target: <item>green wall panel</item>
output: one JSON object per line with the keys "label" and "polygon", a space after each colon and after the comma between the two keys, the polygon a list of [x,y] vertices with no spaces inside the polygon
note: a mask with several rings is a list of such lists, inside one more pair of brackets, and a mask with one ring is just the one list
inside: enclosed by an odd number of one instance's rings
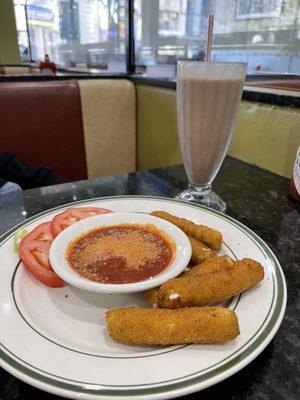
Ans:
{"label": "green wall panel", "polygon": [[138,148],[138,169],[146,169],[161,166],[173,165],[181,162],[181,158],[178,141],[177,132],[176,101],[176,97],[172,91],[148,86],[137,85],[137,126],[138,138],[137,142]]}
{"label": "green wall panel", "polygon": [[[242,101],[236,125],[228,154],[236,158],[286,177],[290,177],[297,148],[300,144],[300,110],[287,107],[273,106],[261,103]],[[138,169],[140,170],[176,164],[182,162],[181,159],[177,134],[176,101],[176,91],[169,89],[165,89],[143,85],[137,85],[137,122],[138,144]]]}
{"label": "green wall panel", "polygon": [[0,0],[0,64],[21,64],[20,58],[17,39],[17,35],[15,18],[14,11],[13,0]]}

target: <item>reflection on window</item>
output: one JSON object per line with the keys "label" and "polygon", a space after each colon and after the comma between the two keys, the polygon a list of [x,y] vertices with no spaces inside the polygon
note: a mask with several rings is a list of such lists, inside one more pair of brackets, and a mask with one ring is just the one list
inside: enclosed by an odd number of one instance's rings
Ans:
{"label": "reflection on window", "polygon": [[24,4],[25,6],[25,0],[14,0],[14,4],[16,23],[17,32],[17,36],[19,48],[20,55],[22,63],[30,61],[29,46],[28,40],[28,36],[26,20],[25,9]]}
{"label": "reflection on window", "polygon": [[46,54],[60,66],[80,70],[84,70],[93,68],[97,70],[107,70],[119,72],[125,71],[125,0],[14,0],[20,53],[23,61],[29,60],[38,61],[43,60]]}
{"label": "reflection on window", "polygon": [[277,17],[281,17],[282,5],[283,1],[281,0],[256,1],[247,0],[238,0],[236,6],[236,15],[237,19],[251,19],[260,18]]}
{"label": "reflection on window", "polygon": [[204,60],[205,56],[205,45],[208,13],[215,12],[215,20],[212,59],[216,61],[242,61],[248,63],[248,73],[264,74],[283,73],[300,74],[300,13],[298,0],[155,0],[135,0],[134,4],[135,14],[135,40],[136,62],[139,71],[157,75],[175,76],[175,63],[180,59]]}

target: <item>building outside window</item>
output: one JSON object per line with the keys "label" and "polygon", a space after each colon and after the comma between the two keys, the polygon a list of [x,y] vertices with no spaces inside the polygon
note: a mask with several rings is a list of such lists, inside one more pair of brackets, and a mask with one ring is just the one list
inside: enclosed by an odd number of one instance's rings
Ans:
{"label": "building outside window", "polygon": [[43,60],[46,54],[61,67],[72,68],[76,70],[88,70],[92,69],[107,70],[119,72],[125,71],[125,0],[14,0],[19,46],[23,61],[29,60],[36,61]]}
{"label": "building outside window", "polygon": [[214,12],[215,16],[214,35],[212,59],[216,61],[243,61],[248,63],[248,74],[266,74],[281,73],[300,74],[300,13],[298,0],[151,0],[134,0],[136,26],[135,30],[136,58],[138,69],[154,75],[171,74],[175,75],[175,63],[180,59],[204,60],[205,54],[205,45],[208,13]]}
{"label": "building outside window", "polygon": [[24,64],[25,63],[30,61],[29,42],[26,19],[25,10],[25,0],[14,0],[14,4],[16,23],[17,32],[17,36],[21,60]]}
{"label": "building outside window", "polygon": [[[215,20],[212,59],[216,61],[242,61],[248,63],[248,74],[300,74],[300,13],[299,0],[133,0],[134,16],[135,63],[137,72],[146,72],[151,75],[175,77],[177,61],[182,59],[201,60],[205,59],[205,47],[208,13],[215,12]],[[118,72],[125,71],[125,23],[127,17],[125,11],[125,0],[14,0],[20,53],[23,61],[41,61],[46,53],[60,66],[70,69],[87,71],[88,70]]]}

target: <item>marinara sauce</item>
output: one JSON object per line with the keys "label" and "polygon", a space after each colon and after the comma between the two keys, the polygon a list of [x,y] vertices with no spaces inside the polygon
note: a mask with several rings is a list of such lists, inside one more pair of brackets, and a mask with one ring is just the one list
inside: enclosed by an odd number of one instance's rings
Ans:
{"label": "marinara sauce", "polygon": [[115,226],[107,226],[94,229],[82,235],[71,243],[67,250],[67,259],[71,267],[76,273],[85,278],[97,282],[111,284],[119,284],[132,283],[146,280],[162,272],[172,262],[174,245],[168,237],[153,225],[124,224]]}

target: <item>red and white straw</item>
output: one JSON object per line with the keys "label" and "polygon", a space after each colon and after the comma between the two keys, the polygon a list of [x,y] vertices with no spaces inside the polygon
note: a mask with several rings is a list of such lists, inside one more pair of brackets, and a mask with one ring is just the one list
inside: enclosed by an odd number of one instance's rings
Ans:
{"label": "red and white straw", "polygon": [[210,62],[211,60],[211,50],[212,46],[213,28],[214,18],[214,14],[210,13],[212,14],[209,14],[208,23],[207,39],[206,56],[206,62]]}

